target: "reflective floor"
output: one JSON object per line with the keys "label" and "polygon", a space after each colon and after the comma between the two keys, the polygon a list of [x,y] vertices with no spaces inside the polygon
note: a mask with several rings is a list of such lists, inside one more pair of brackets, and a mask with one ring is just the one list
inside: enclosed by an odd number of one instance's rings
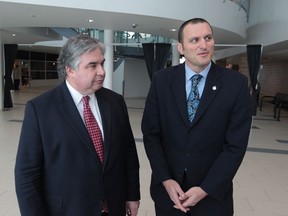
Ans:
{"label": "reflective floor", "polygon": [[[288,216],[288,112],[283,111],[280,121],[275,121],[272,116],[272,108],[268,103],[263,107],[263,111],[258,111],[253,120],[249,144],[245,158],[234,180],[235,216]],[[24,87],[20,91],[12,92],[12,96],[14,108],[4,111],[0,111],[0,144],[1,148],[0,153],[0,216],[20,216],[17,204],[14,186],[14,176],[13,172],[18,141],[23,118],[24,109],[26,101],[40,94],[48,89],[35,89]],[[153,208],[153,203],[149,195],[150,167],[144,151],[141,132],[140,125],[144,104],[144,99],[126,99],[131,122],[137,146],[140,162],[141,193],[142,197],[139,212],[139,216],[155,216]]]}

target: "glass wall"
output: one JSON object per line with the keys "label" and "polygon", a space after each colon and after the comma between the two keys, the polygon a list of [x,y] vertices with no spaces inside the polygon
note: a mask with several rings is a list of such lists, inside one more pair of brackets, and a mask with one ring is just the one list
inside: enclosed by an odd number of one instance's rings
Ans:
{"label": "glass wall", "polygon": [[22,74],[25,78],[24,82],[30,83],[30,80],[43,80],[54,79],[58,79],[57,66],[57,62],[58,54],[45,53],[39,52],[26,51],[18,50],[17,53],[16,57],[16,61],[21,62]]}

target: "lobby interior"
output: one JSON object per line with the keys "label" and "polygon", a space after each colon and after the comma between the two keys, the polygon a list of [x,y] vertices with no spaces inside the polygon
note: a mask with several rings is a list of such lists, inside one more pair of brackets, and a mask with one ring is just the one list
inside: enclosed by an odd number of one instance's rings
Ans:
{"label": "lobby interior", "polygon": [[[251,0],[249,23],[242,9],[236,7],[227,0],[212,1],[208,0],[202,0],[194,4],[192,13],[180,3],[164,11],[156,10],[165,0],[154,1],[148,0],[146,5],[139,1],[140,6],[132,5],[128,8],[118,4],[118,12],[125,11],[125,13],[114,13],[111,1],[105,1],[102,5],[88,4],[93,1],[86,0],[88,6],[78,3],[68,8],[63,5],[66,1],[60,2],[56,0],[45,0],[39,5],[38,1],[30,0],[31,4],[26,1],[16,1],[8,2],[0,0],[0,42],[3,50],[3,43],[14,43],[5,37],[21,25],[30,25],[34,27],[56,25],[70,25],[68,17],[82,18],[84,13],[91,15],[97,10],[96,17],[106,21],[112,18],[115,22],[111,25],[120,25],[118,21],[125,19],[127,25],[126,30],[135,31],[131,23],[138,23],[137,29],[143,32],[148,31],[143,22],[150,22],[155,29],[151,30],[160,34],[171,25],[177,26],[192,14],[198,16],[205,14],[205,18],[212,21],[217,37],[216,43],[226,51],[216,53],[218,58],[227,57],[226,55],[241,54],[240,61],[247,58],[243,54],[244,44],[249,43],[263,43],[262,67],[259,79],[262,85],[261,95],[274,95],[277,91],[288,93],[288,75],[287,71],[288,43],[287,37],[288,29],[284,28],[288,22],[288,15],[286,11],[288,4],[286,0],[278,0],[273,3],[269,0]],[[257,115],[253,119],[248,147],[244,160],[234,179],[234,194],[235,216],[288,216],[288,111],[282,111],[280,121],[273,118],[273,108],[271,104],[265,103],[262,111],[257,110]],[[48,90],[51,86],[30,87],[25,85],[20,91],[10,91],[14,107],[0,112],[0,216],[20,216],[16,198],[13,173],[17,148],[26,102]],[[140,97],[125,97],[140,161],[141,201],[139,212],[139,216],[155,216],[153,204],[149,192],[150,177],[151,169],[144,150],[140,126],[145,100],[140,94]],[[123,14],[138,13],[144,15],[128,19]],[[4,72],[3,55],[0,51],[0,68]],[[13,15],[10,10],[3,11],[10,4],[15,6]],[[24,11],[29,12],[29,18],[23,23],[25,16]],[[60,15],[67,14],[67,20],[58,19]],[[38,10],[35,18],[30,14],[34,9]],[[150,3],[150,10],[141,10]],[[167,36],[175,37],[175,33],[169,32]],[[208,5],[213,11],[207,14]],[[218,15],[225,14],[225,20]],[[226,9],[235,9],[233,13]],[[232,58],[228,61],[239,61]],[[50,24],[47,16],[51,16]],[[184,1],[187,5],[191,0]],[[264,15],[268,10],[269,16]],[[2,81],[0,87],[4,89]],[[12,17],[15,13],[20,15]],[[226,8],[218,8],[219,5]],[[75,25],[81,25],[75,21]],[[245,23],[245,29],[241,26]],[[2,93],[0,98],[3,102]],[[214,10],[216,4],[218,9]],[[23,38],[28,36],[22,34]],[[41,35],[38,39],[43,39]],[[234,44],[233,49],[230,44]],[[167,19],[162,18],[166,15]]]}
{"label": "lobby interior", "polygon": [[[253,120],[247,152],[240,168],[234,179],[234,194],[235,216],[288,216],[288,138],[287,134],[288,122],[288,112],[282,112],[280,121],[276,121],[273,117],[273,112],[271,104],[264,104],[262,111],[257,110],[257,115],[253,117]],[[16,198],[14,184],[14,169],[16,153],[18,145],[19,135],[23,119],[24,110],[26,102],[47,90],[47,88],[28,88],[23,87],[20,91],[12,92],[14,107],[8,111],[0,112],[0,140],[1,144],[0,159],[0,216],[18,216],[20,215]],[[126,101],[140,161],[141,202],[139,212],[139,216],[155,216],[153,204],[149,192],[150,177],[151,169],[144,150],[141,130],[140,126],[145,100],[142,98],[128,98]]]}

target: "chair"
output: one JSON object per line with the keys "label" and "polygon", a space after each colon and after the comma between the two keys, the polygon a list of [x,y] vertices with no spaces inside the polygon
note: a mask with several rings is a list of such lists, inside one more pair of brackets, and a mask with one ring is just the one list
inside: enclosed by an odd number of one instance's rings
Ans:
{"label": "chair", "polygon": [[286,96],[286,94],[282,96],[280,101],[279,102],[278,110],[277,115],[277,121],[280,121],[281,110],[285,110],[288,111],[288,93]]}
{"label": "chair", "polygon": [[[267,103],[269,103],[273,105],[273,116],[276,120],[276,116],[277,118],[280,116],[277,117],[277,110],[279,108],[280,102],[281,101],[283,101],[282,98],[285,98],[287,94],[285,94],[277,92],[275,95],[276,96],[263,96],[260,101],[260,103],[259,110],[262,111],[262,107],[264,102]],[[279,109],[278,111],[279,114]]]}

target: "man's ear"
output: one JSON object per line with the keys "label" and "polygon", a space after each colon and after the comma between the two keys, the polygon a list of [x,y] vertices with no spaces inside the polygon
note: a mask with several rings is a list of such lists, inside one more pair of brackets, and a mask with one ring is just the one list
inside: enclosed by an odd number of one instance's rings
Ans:
{"label": "man's ear", "polygon": [[68,66],[66,66],[65,69],[66,73],[68,77],[73,77],[73,76],[75,72],[75,70]]}
{"label": "man's ear", "polygon": [[178,50],[178,51],[182,56],[183,54],[183,48],[182,44],[178,42],[177,46]]}

